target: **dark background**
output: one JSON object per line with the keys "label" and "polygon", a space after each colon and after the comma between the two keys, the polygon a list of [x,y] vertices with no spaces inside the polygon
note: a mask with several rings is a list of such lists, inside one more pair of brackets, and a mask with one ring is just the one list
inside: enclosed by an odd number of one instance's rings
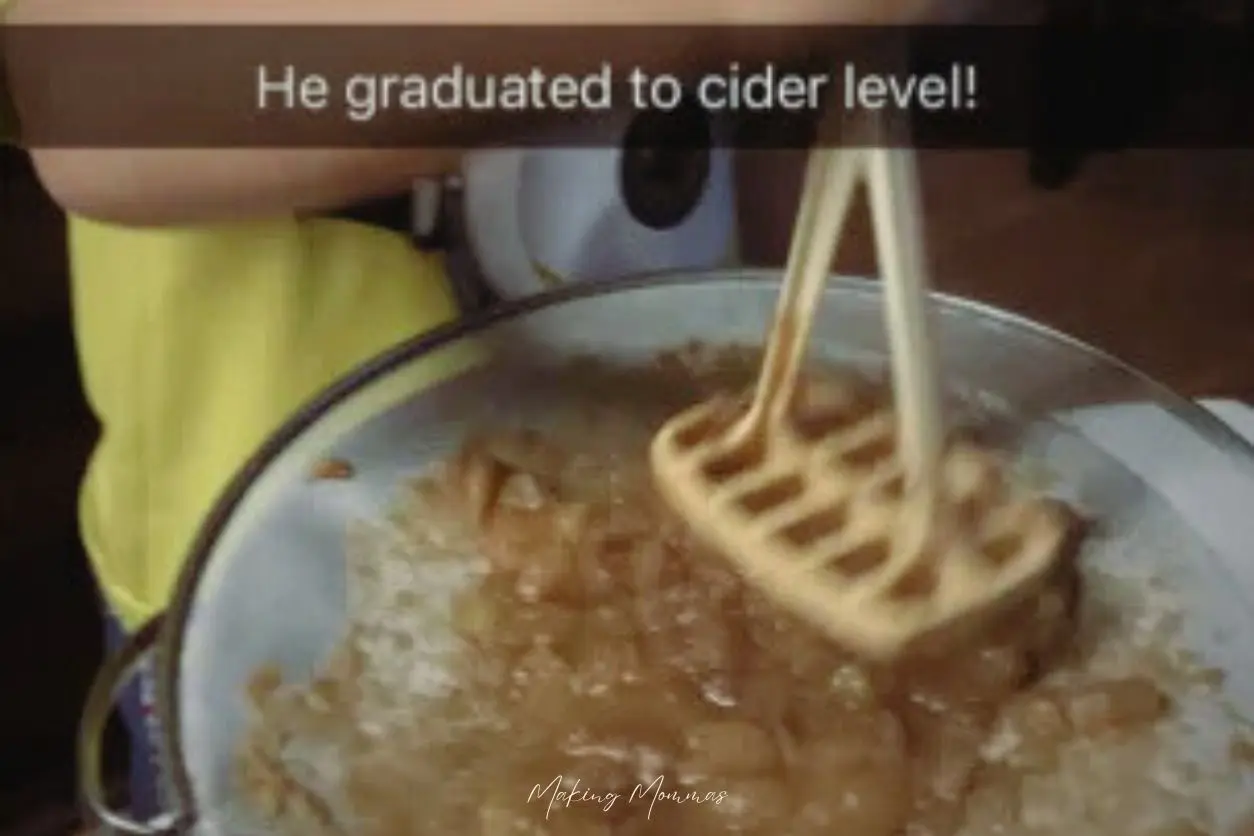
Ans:
{"label": "dark background", "polygon": [[97,431],[80,389],[70,327],[62,218],[37,185],[19,152],[0,148],[0,367],[5,381],[0,399],[0,658],[4,659],[0,691],[0,833],[65,834],[72,826],[72,750],[78,709],[102,650],[103,631],[93,585],[77,534],[75,515],[77,481]]}

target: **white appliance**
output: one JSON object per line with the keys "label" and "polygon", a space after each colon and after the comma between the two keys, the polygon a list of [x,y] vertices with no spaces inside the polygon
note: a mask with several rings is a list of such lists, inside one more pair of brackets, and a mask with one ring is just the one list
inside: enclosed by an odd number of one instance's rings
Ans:
{"label": "white appliance", "polygon": [[467,158],[463,175],[464,234],[483,281],[503,300],[524,296],[568,282],[604,280],[641,273],[726,266],[735,259],[736,206],[731,150],[717,147],[719,125],[702,112],[687,111],[664,117],[625,113],[593,128],[579,147],[502,149],[477,152]]}

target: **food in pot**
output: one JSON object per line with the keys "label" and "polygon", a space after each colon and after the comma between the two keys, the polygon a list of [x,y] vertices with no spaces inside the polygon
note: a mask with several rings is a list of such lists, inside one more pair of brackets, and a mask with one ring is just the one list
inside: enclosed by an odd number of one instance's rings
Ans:
{"label": "food in pot", "polygon": [[1147,792],[1096,783],[1060,794],[1056,775],[1075,766],[1078,749],[1128,744],[1172,711],[1172,701],[1151,676],[1127,671],[1091,671],[1077,615],[1082,586],[1077,564],[1081,526],[1064,563],[1037,593],[959,644],[887,665],[865,663],[767,602],[719,558],[706,552],[654,494],[644,452],[652,424],[636,432],[591,421],[592,432],[518,430],[472,438],[455,458],[417,481],[389,525],[355,531],[349,557],[351,628],[325,669],[310,683],[284,686],[276,668],[257,671],[250,693],[256,716],[239,754],[238,776],[245,795],[276,831],[294,834],[537,836],[811,836],[926,836],[1107,833],[1119,821],[1121,836],[1204,836],[1209,832],[1173,813],[1141,828]]}

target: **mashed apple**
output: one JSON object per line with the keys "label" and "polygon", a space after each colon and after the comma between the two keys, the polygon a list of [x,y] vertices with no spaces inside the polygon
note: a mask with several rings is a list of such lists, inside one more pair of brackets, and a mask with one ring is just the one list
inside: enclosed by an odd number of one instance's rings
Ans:
{"label": "mashed apple", "polygon": [[[458,455],[416,482],[389,528],[391,559],[381,560],[378,544],[352,549],[350,571],[366,594],[335,657],[311,684],[282,685],[276,668],[259,670],[250,689],[256,720],[240,752],[238,773],[245,794],[280,831],[296,834],[538,836],[831,836],[933,836],[1103,832],[1048,818],[1055,805],[1039,792],[1042,777],[1058,772],[1062,752],[1078,740],[1117,740],[1151,727],[1171,710],[1171,701],[1149,676],[1086,672],[1075,619],[1082,588],[1076,562],[1084,531],[1078,520],[1068,557],[1043,589],[963,646],[886,665],[865,663],[773,606],[698,543],[654,494],[641,436],[626,442],[618,433],[546,434],[523,429],[472,438]],[[455,590],[445,623],[453,627],[452,666],[436,689],[415,684],[419,645],[437,640],[429,628],[399,623],[445,589],[413,568],[428,561],[475,569]],[[1182,821],[1166,823],[1154,836],[1204,834]]]}

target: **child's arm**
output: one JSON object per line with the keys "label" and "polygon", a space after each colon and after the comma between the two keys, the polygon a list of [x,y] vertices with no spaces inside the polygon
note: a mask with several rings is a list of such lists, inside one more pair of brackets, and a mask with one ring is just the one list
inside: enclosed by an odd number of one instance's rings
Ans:
{"label": "child's arm", "polygon": [[219,222],[315,211],[397,192],[417,177],[457,171],[459,153],[434,149],[32,149],[31,156],[44,187],[67,212],[107,222],[135,226],[161,226]]}
{"label": "child's arm", "polygon": [[[76,149],[30,149],[39,175],[54,198],[72,212],[114,222],[149,225],[207,222],[322,208],[401,189],[415,176],[448,170],[457,164],[454,153],[429,149],[383,150],[206,149],[200,150]],[[312,24],[547,23],[578,21],[585,23],[893,23],[919,15],[929,0],[601,0],[243,0],[13,0],[8,23]],[[19,110],[43,106],[37,97],[56,86],[56,56],[9,54],[10,91]],[[589,56],[578,38],[544,40],[545,54],[519,53],[551,70],[577,69],[602,60],[628,61],[637,56]],[[195,99],[155,85],[151,112],[136,113],[134,118],[178,119],[177,107],[195,107]],[[423,144],[421,119],[404,123],[405,136],[380,137],[378,145]],[[711,34],[709,45],[687,44],[687,51],[671,56],[676,66],[690,64],[693,51],[708,48],[712,55],[726,44]],[[500,130],[499,120],[484,120],[483,131]],[[666,57],[650,54],[649,64],[658,69]],[[502,56],[503,63],[520,56]]]}

